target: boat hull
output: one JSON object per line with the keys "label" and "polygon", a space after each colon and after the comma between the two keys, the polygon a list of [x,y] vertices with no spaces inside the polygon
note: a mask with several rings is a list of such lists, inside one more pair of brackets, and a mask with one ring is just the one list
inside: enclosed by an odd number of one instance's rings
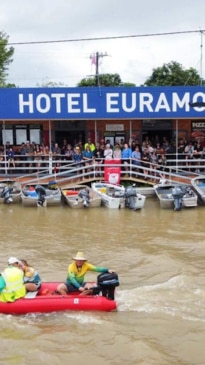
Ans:
{"label": "boat hull", "polygon": [[181,190],[183,194],[182,199],[181,197],[182,203],[182,207],[186,208],[195,207],[198,205],[198,199],[196,193],[190,187],[171,184],[158,184],[160,185],[155,185],[154,188],[155,192],[160,204],[161,209],[174,209],[174,205],[175,199],[173,195],[173,190],[174,188],[179,187]]}
{"label": "boat hull", "polygon": [[113,311],[117,309],[117,305],[115,300],[111,300],[104,297],[100,295],[98,296],[81,296],[77,293],[72,293],[65,296],[50,293],[55,291],[59,283],[43,283],[40,290],[38,294],[35,298],[23,298],[16,301],[12,303],[6,303],[0,302],[0,313],[6,314],[19,315],[23,315],[31,313],[45,313],[65,311]]}
{"label": "boat hull", "polygon": [[[95,208],[100,207],[102,203],[101,198],[94,190],[87,186],[83,185],[73,185],[75,186],[70,186],[62,188],[61,189],[62,195],[64,199],[69,206],[70,207],[76,209],[85,208],[85,206],[91,208]],[[89,204],[88,206],[84,204],[84,200],[82,198],[79,194],[83,189],[88,189],[89,191]]]}
{"label": "boat hull", "polygon": [[199,176],[195,178],[194,177],[191,181],[191,184],[193,188],[196,192],[202,204],[205,204],[205,177],[203,176]]}
{"label": "boat hull", "polygon": [[118,209],[123,208],[125,207],[125,203],[124,194],[125,190],[123,186],[116,185],[104,182],[95,182],[97,183],[92,183],[92,189],[101,197],[102,201],[102,205],[103,205],[108,208],[113,209]]}
{"label": "boat hull", "polygon": [[[35,191],[36,184],[30,184],[23,187],[21,194],[22,205],[26,207],[34,207],[38,206],[39,197],[37,193]],[[45,200],[43,204],[44,207],[49,206],[60,206],[62,197],[60,188],[56,187],[55,189],[50,189],[48,184],[44,184],[40,185],[45,189]],[[33,188],[32,192],[29,188]]]}

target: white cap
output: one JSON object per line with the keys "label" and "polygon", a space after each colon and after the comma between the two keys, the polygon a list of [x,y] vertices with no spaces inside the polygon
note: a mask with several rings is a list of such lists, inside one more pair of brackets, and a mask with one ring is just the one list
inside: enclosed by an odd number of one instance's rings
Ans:
{"label": "white cap", "polygon": [[21,262],[15,257],[10,257],[8,260],[8,264],[12,265],[13,264]]}

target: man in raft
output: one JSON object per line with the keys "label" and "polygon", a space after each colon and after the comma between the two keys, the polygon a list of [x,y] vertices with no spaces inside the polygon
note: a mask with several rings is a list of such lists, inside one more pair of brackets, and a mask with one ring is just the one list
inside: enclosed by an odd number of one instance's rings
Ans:
{"label": "man in raft", "polygon": [[74,262],[69,265],[68,268],[68,272],[66,282],[61,284],[57,287],[57,292],[61,294],[61,295],[65,295],[69,293],[70,292],[79,292],[83,294],[90,294],[90,292],[89,292],[93,286],[92,284],[87,283],[84,281],[85,275],[87,271],[91,271],[101,273],[113,273],[114,271],[104,267],[101,267],[95,266],[87,262],[87,260],[84,256],[83,252],[78,252],[73,258]]}
{"label": "man in raft", "polygon": [[18,267],[19,263],[18,259],[14,257],[10,257],[8,260],[8,267],[1,273],[0,278],[0,302],[13,302],[20,298],[25,297],[26,293],[26,288],[25,288],[23,276],[24,276],[23,271]]}

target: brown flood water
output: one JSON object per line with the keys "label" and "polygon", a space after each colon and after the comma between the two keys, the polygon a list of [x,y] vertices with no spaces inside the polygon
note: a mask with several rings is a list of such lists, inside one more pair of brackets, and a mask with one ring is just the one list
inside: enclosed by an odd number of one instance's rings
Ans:
{"label": "brown flood water", "polygon": [[[71,261],[71,257],[79,250],[83,250],[91,263],[110,267],[118,272],[121,284],[117,291],[118,312],[109,313],[71,312],[24,316],[20,317],[0,315],[0,340],[1,344],[0,364],[15,365],[57,364],[101,365],[204,365],[205,353],[205,233],[204,225],[205,206],[179,212],[160,209],[157,200],[148,198],[142,211],[112,210],[104,208],[73,210],[66,206],[51,208],[24,208],[18,205],[0,206],[1,238],[1,252],[0,256],[1,270],[5,267],[9,256],[15,256],[27,259],[30,263],[36,267],[45,281],[53,280],[65,281],[67,266]],[[86,279],[94,279],[97,275],[89,274]]]}

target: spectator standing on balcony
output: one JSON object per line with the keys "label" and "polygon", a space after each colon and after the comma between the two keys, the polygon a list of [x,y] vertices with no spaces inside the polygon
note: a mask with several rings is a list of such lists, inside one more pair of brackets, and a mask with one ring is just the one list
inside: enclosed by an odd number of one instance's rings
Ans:
{"label": "spectator standing on balcony", "polygon": [[124,170],[125,172],[129,171],[129,167],[128,165],[130,164],[132,156],[132,151],[128,144],[129,143],[124,143],[124,146],[122,150],[122,162],[124,165]]}
{"label": "spectator standing on balcony", "polygon": [[[93,159],[95,167],[95,170],[99,172],[99,171],[103,170],[101,168],[102,165],[103,167],[104,159],[103,161],[104,157],[104,150],[103,145],[101,145],[98,143],[96,143],[96,149],[94,151],[93,155]],[[97,174],[96,175],[97,177]]]}
{"label": "spectator standing on balcony", "polygon": [[61,153],[61,149],[58,144],[59,143],[55,143],[52,149],[52,153],[53,159],[54,160],[57,162],[54,165],[54,172],[56,173],[60,170],[61,162],[60,164]]}
{"label": "spectator standing on balcony", "polygon": [[194,159],[197,159],[197,166],[198,166],[195,171],[196,173],[200,173],[200,168],[199,168],[201,164],[200,160],[201,160],[202,157],[203,147],[200,140],[199,140],[195,143],[194,147],[194,151],[193,155]]}
{"label": "spectator standing on balcony", "polygon": [[72,161],[73,159],[73,150],[71,144],[67,144],[65,151],[65,158],[63,158],[67,161]]}
{"label": "spectator standing on balcony", "polygon": [[166,141],[164,145],[166,147],[163,147],[166,155],[167,162],[167,166],[171,166],[172,164],[173,163],[168,161],[174,159],[175,159],[175,150],[173,146],[168,142],[170,141]]}
{"label": "spectator standing on balcony", "polygon": [[94,143],[92,143],[91,138],[88,138],[88,139],[84,146],[84,150],[86,150],[86,147],[89,146],[90,150],[90,151],[94,152],[95,148],[96,148]]}
{"label": "spectator standing on balcony", "polygon": [[117,160],[121,160],[122,154],[122,152],[119,144],[117,142],[116,144],[113,151],[113,159]]}
{"label": "spectator standing on balcony", "polygon": [[84,174],[91,171],[91,167],[88,167],[92,165],[93,161],[93,151],[90,150],[90,146],[87,144],[86,148],[83,152],[82,154],[83,158],[84,164],[87,168],[84,170]]}
{"label": "spectator standing on balcony", "polygon": [[11,146],[6,152],[8,165],[8,169],[10,169],[11,165],[14,169],[15,167],[15,152]]}
{"label": "spectator standing on balcony", "polygon": [[[193,158],[194,151],[194,147],[192,141],[190,141],[186,146],[184,150],[186,162],[186,166],[190,166],[191,164],[190,160],[194,159]],[[191,171],[190,169],[189,167],[189,171]]]}
{"label": "spectator standing on balcony", "polygon": [[77,175],[80,174],[82,174],[82,170],[80,169],[82,165],[82,160],[83,158],[81,150],[79,146],[77,146],[74,148],[73,159],[73,160],[76,165],[77,171]]}
{"label": "spectator standing on balcony", "polygon": [[4,172],[2,171],[5,171],[3,169],[5,168],[4,153],[4,149],[2,148],[0,148],[0,171]]}
{"label": "spectator standing on balcony", "polygon": [[65,139],[63,139],[63,143],[61,147],[61,154],[64,155],[65,155],[65,152],[67,148],[67,140]]}
{"label": "spectator standing on balcony", "polygon": [[135,149],[132,153],[132,164],[135,165],[136,170],[139,171],[138,167],[141,166],[141,154],[139,145],[136,145]]}
{"label": "spectator standing on balcony", "polygon": [[32,169],[31,169],[33,164],[32,163],[32,162],[34,158],[33,153],[34,155],[34,150],[32,144],[31,146],[30,141],[27,141],[26,143],[25,150],[26,160],[28,161],[28,165],[27,163],[26,168],[28,167],[30,168],[29,173],[32,173]]}
{"label": "spectator standing on balcony", "polygon": [[113,151],[110,145],[111,144],[106,144],[104,152],[104,159],[107,160],[111,160],[113,157]]}
{"label": "spectator standing on balcony", "polygon": [[37,170],[39,173],[40,168],[42,165],[43,153],[42,149],[41,149],[39,144],[38,143],[35,147],[34,152],[34,159]]}
{"label": "spectator standing on balcony", "polygon": [[20,166],[20,172],[24,172],[25,173],[24,167],[25,169],[25,165],[24,161],[26,160],[26,146],[24,142],[21,145],[19,152],[21,157],[20,158],[21,163]]}

